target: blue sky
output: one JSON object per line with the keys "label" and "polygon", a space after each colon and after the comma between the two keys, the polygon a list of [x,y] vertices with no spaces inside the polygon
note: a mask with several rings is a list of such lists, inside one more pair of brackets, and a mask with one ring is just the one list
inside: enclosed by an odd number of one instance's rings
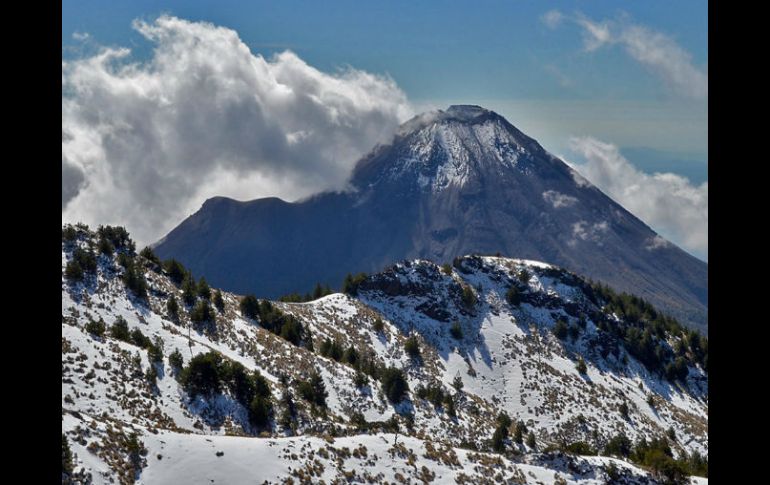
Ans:
{"label": "blue sky", "polygon": [[[65,0],[62,7],[63,78],[66,89],[78,91],[63,106],[63,217],[110,223],[107,218],[144,220],[137,212],[136,193],[123,179],[125,167],[133,166],[136,187],[158,184],[143,203],[156,214],[143,230],[148,238],[160,236],[158,225],[173,225],[208,196],[221,194],[244,199],[273,195],[290,200],[339,185],[357,157],[407,113],[459,104],[478,104],[498,112],[553,153],[581,167],[599,187],[662,234],[705,259],[707,250],[707,201],[708,148],[708,4],[702,1],[563,1],[549,2],[516,0],[436,1],[282,1],[278,2]],[[319,140],[308,139],[300,152],[263,153],[247,167],[237,163],[270,146],[246,144],[228,160],[233,171],[211,183],[211,174],[221,174],[217,153],[231,152],[231,133],[220,132],[221,152],[211,151],[209,162],[199,161],[198,173],[176,188],[179,194],[189,194],[180,208],[178,198],[163,199],[165,191],[193,169],[174,160],[194,141],[189,136],[173,147],[163,133],[181,135],[192,128],[187,119],[169,120],[163,109],[169,99],[204,117],[219,115],[218,107],[183,91],[187,60],[158,62],[155,49],[187,54],[192,38],[220,44],[207,61],[198,58],[206,49],[193,48],[191,60],[200,74],[232,69],[208,87],[218,87],[208,95],[217,97],[233,79],[250,88],[236,94],[245,107],[255,96],[263,96],[257,111],[270,102],[272,93],[259,91],[265,80],[290,72],[289,87],[300,94],[308,82],[323,89],[318,95],[332,101],[325,113],[315,113],[328,125],[311,127]],[[378,105],[382,130],[362,119],[359,132],[341,133],[329,129],[333,104],[345,100]],[[88,61],[104,47],[131,49],[124,62],[154,61],[119,74],[106,63]],[[146,135],[145,139],[129,141],[119,151],[102,127],[92,124],[105,116],[120,126],[135,126],[129,136]],[[252,54],[241,57],[211,25],[200,30],[201,21],[230,29]],[[397,88],[379,81],[366,86],[366,80],[344,78],[346,68],[390,77]],[[264,136],[295,123],[293,107],[284,113],[265,112],[282,126],[266,126]],[[328,153],[320,165],[300,167],[295,158],[318,152]],[[261,72],[268,77],[256,81],[244,66],[262,62],[260,55],[269,61]],[[159,159],[150,164],[146,151],[125,149],[144,145],[157,148]],[[175,33],[163,43],[151,40],[158,29]],[[262,114],[244,109],[239,115],[259,115],[249,121],[257,130]],[[155,22],[162,14],[182,21],[162,26]],[[308,126],[297,126],[285,136],[306,135]],[[350,150],[341,154],[329,149],[334,136],[336,145]],[[298,59],[272,57],[286,50],[292,51]],[[119,201],[119,206],[104,203],[104,193]],[[131,25],[134,20],[145,21],[146,30]],[[194,138],[212,135],[210,125]],[[656,171],[686,177],[655,176]],[[205,180],[207,189],[191,193]],[[204,145],[194,155],[203,154],[211,145]],[[125,200],[113,196],[124,188]],[[338,79],[348,86],[337,92]],[[155,124],[139,123],[148,116]],[[673,215],[670,207],[684,207]]]}

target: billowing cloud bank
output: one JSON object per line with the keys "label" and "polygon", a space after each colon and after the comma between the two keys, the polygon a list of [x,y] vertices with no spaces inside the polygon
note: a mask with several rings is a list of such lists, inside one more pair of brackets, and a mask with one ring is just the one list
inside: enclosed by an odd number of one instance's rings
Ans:
{"label": "billowing cloud bank", "polygon": [[[587,163],[572,166],[608,195],[665,237],[703,259],[707,259],[708,247],[708,182],[695,187],[688,179],[672,173],[657,173],[649,175],[639,171],[623,156],[615,145],[605,143],[590,137],[582,137],[570,139],[571,148],[585,159]],[[665,244],[664,240],[650,241],[648,248],[652,250]]]}
{"label": "billowing cloud bank", "polygon": [[102,47],[97,54],[62,63],[62,220],[126,225],[141,243],[149,243],[166,233],[210,196],[221,195],[247,199],[275,195],[290,199],[327,189],[342,189],[355,160],[378,143],[387,141],[401,122],[413,114],[405,95],[390,78],[352,69],[331,74],[318,71],[289,50],[268,59],[251,52],[235,31],[203,22],[192,22],[164,15],[150,23],[134,22],[135,29],[156,46],[148,62],[132,62],[130,49]]}

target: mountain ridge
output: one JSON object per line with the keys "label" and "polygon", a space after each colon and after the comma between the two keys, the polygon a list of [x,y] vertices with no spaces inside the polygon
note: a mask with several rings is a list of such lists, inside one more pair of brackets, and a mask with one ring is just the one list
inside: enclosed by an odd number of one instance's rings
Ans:
{"label": "mountain ridge", "polygon": [[[345,291],[302,303],[260,301],[257,315],[251,315],[246,296],[215,290],[171,262],[162,263],[148,250],[137,254],[125,232],[106,227],[95,233],[80,225],[62,230],[62,429],[74,454],[74,472],[92,477],[93,482],[166,483],[181,475],[241,484],[292,476],[313,481],[341,478],[397,481],[399,475],[417,480],[433,472],[435,480],[481,483],[493,475],[520,483],[551,482],[562,476],[570,483],[597,484],[622,476],[625,484],[663,481],[662,469],[651,472],[618,458],[592,456],[596,450],[612,449],[614,437],[626,436],[630,444],[665,443],[673,460],[708,455],[708,399],[707,340],[684,330],[645,304],[590,285],[579,276],[542,262],[496,257],[466,256],[442,267],[425,260],[400,261],[383,272],[352,280]],[[271,407],[264,420],[254,425],[251,409],[242,404],[243,381],[230,381],[240,370],[263,381]],[[224,362],[220,385],[201,391],[189,385],[193,360],[213,352]],[[403,374],[406,390],[395,398],[386,382],[387,368]],[[497,453],[493,449],[502,412],[513,422]],[[327,392],[319,405],[305,391],[316,374]],[[298,322],[301,329],[294,337],[275,324]],[[525,427],[534,438],[518,442],[514,431]],[[267,464],[253,467],[254,455]]]}

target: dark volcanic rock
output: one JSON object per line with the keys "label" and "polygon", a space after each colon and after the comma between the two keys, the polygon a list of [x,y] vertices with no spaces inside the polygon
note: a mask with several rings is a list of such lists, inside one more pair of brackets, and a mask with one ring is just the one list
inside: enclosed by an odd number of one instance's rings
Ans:
{"label": "dark volcanic rock", "polygon": [[[357,163],[348,193],[324,193],[291,204],[275,198],[242,202],[215,197],[166,236],[154,249],[163,258],[175,257],[212,284],[230,291],[268,297],[310,290],[317,281],[337,288],[347,272],[374,272],[405,258],[422,258],[440,262],[451,261],[455,256],[477,253],[545,261],[640,296],[689,325],[707,330],[708,265],[661,238],[654,231],[497,114],[476,106],[454,106],[445,111],[421,115],[404,124],[390,145],[379,146]],[[386,292],[403,291],[396,286]]]}

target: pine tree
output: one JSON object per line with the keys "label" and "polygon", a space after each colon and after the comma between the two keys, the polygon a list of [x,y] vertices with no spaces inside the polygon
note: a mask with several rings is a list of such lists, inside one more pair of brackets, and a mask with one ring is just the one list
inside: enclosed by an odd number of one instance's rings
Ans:
{"label": "pine tree", "polygon": [[197,288],[197,295],[201,298],[206,299],[204,300],[209,300],[211,296],[211,291],[209,286],[204,277],[201,277],[198,283]]}
{"label": "pine tree", "polygon": [[530,449],[535,449],[536,447],[536,439],[534,433],[531,431],[527,434],[526,444]]}
{"label": "pine tree", "polygon": [[464,385],[462,379],[460,375],[456,375],[453,380],[452,386],[454,387],[457,392],[460,392],[463,388]]}
{"label": "pine tree", "polygon": [[62,433],[62,475],[67,475],[67,476],[73,472],[73,460],[72,453],[70,449],[68,441],[64,433]]}
{"label": "pine tree", "polygon": [[456,411],[453,397],[448,392],[444,397],[444,407],[448,416],[452,418],[456,418]]}
{"label": "pine tree", "polygon": [[240,310],[243,316],[254,320],[258,319],[259,315],[259,302],[254,295],[246,295],[241,299],[240,304]]}
{"label": "pine tree", "polygon": [[224,300],[222,294],[220,290],[216,290],[214,293],[213,298],[213,302],[215,306],[220,313],[224,311]]}
{"label": "pine tree", "polygon": [[164,270],[168,276],[176,285],[180,285],[184,280],[187,274],[187,272],[183,265],[178,261],[174,259],[169,259],[171,260],[166,260],[163,264]]}
{"label": "pine tree", "polygon": [[171,295],[167,302],[167,310],[170,318],[174,321],[178,321],[179,315],[179,307],[175,296]]}
{"label": "pine tree", "polygon": [[184,360],[182,355],[178,348],[176,349],[169,355],[168,360],[171,367],[176,370],[181,370],[183,367]]}
{"label": "pine tree", "polygon": [[521,426],[517,424],[514,434],[513,441],[519,444],[523,444],[523,426]]}
{"label": "pine tree", "polygon": [[581,356],[576,364],[576,368],[579,373],[585,375],[587,372],[587,367],[585,362]]}
{"label": "pine tree", "polygon": [[506,438],[504,429],[499,426],[495,429],[492,438],[492,448],[495,452],[501,453],[505,450],[505,445],[504,441]]}
{"label": "pine tree", "polygon": [[268,423],[270,414],[272,411],[272,404],[269,398],[258,395],[254,397],[249,406],[249,419],[252,424],[258,427],[263,427]]}
{"label": "pine tree", "polygon": [[187,306],[191,306],[195,303],[197,295],[197,286],[194,279],[192,275],[188,273],[185,278],[182,285],[182,298]]}
{"label": "pine tree", "polygon": [[147,246],[140,251],[140,255],[149,261],[155,264],[156,265],[160,265],[161,263],[160,259],[156,256],[152,249],[148,246]]}

